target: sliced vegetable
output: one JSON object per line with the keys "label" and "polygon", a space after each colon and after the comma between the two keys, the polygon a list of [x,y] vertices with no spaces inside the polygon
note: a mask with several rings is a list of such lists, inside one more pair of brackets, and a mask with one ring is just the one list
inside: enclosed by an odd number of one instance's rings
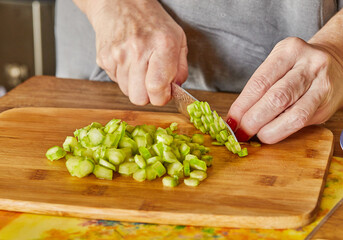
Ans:
{"label": "sliced vegetable", "polygon": [[99,165],[100,165],[107,168],[112,170],[115,171],[116,171],[116,169],[115,165],[114,165],[107,161],[103,159],[100,159],[99,161]]}
{"label": "sliced vegetable", "polygon": [[175,178],[170,176],[164,176],[162,180],[163,186],[170,187],[176,187],[178,184],[178,179]]}
{"label": "sliced vegetable", "polygon": [[139,166],[134,162],[124,162],[126,163],[122,163],[119,167],[118,172],[123,175],[128,176],[132,175],[134,173],[138,170],[139,170]]}
{"label": "sliced vegetable", "polygon": [[113,176],[113,171],[110,169],[106,167],[104,167],[100,165],[95,165],[93,172],[93,173],[97,178],[102,179],[108,180],[112,180]]}
{"label": "sliced vegetable", "polygon": [[147,164],[146,163],[145,159],[140,155],[135,155],[134,159],[135,163],[140,167],[138,168],[145,168]]}
{"label": "sliced vegetable", "polygon": [[[187,111],[190,117],[190,122],[192,122],[196,128],[200,130],[202,133],[206,133],[210,135],[212,139],[216,139],[218,141],[211,144],[216,145],[225,145],[229,151],[242,157],[247,155],[247,149],[242,154],[240,145],[234,138],[228,130],[224,121],[222,118],[220,118],[216,111],[212,112],[208,103],[196,101],[187,106]],[[193,143],[198,141],[201,145],[201,139],[193,139],[194,137],[192,139]]]}
{"label": "sliced vegetable", "polygon": [[198,186],[200,182],[198,179],[194,178],[188,178],[184,179],[184,184],[188,186]]}
{"label": "sliced vegetable", "polygon": [[[93,173],[97,178],[110,180],[113,179],[113,172],[117,172],[122,175],[131,176],[138,181],[151,180],[165,176],[162,181],[164,186],[178,186],[179,180],[185,177],[189,177],[185,184],[191,186],[196,186],[202,177],[192,178],[191,174],[195,174],[198,170],[206,171],[206,168],[212,164],[212,158],[208,155],[204,155],[209,152],[209,148],[202,145],[204,142],[204,137],[200,134],[195,134],[191,137],[184,135],[180,135],[174,132],[177,128],[177,123],[172,123],[165,129],[151,125],[143,125],[135,126],[129,125],[125,122],[118,119],[113,119],[104,126],[100,123],[94,122],[84,127],[74,131],[74,136],[67,136],[63,144],[63,148],[56,146],[49,149],[46,154],[47,158],[52,161],[66,157],[66,166],[71,175],[81,178]],[[213,121],[213,128],[218,129],[222,136],[220,137],[225,138],[225,130],[222,134],[220,129],[221,123],[217,116],[207,115],[210,113],[209,106],[204,103],[199,106],[195,107],[196,112],[191,120],[203,131],[208,131],[211,127],[211,121]],[[244,155],[246,150],[242,149],[238,154]],[[206,114],[202,115],[203,110]]]}
{"label": "sliced vegetable", "polygon": [[137,181],[141,182],[145,180],[146,178],[146,170],[144,169],[140,169],[138,170],[133,174],[133,178]]}
{"label": "sliced vegetable", "polygon": [[199,181],[203,181],[206,177],[207,179],[207,175],[206,172],[198,170],[193,170],[190,174],[190,178],[198,179]]}
{"label": "sliced vegetable", "polygon": [[50,160],[52,161],[57,160],[62,158],[66,155],[66,151],[62,148],[58,146],[54,146],[54,147],[49,148],[46,153],[46,157]]}

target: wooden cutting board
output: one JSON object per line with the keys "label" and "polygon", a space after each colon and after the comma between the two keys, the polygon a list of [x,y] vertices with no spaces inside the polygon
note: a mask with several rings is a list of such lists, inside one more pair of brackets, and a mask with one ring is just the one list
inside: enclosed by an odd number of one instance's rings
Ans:
{"label": "wooden cutting board", "polygon": [[139,183],[130,178],[116,175],[112,181],[99,180],[92,176],[81,179],[70,176],[65,167],[65,160],[50,162],[45,157],[46,150],[53,145],[62,145],[66,136],[72,135],[74,130],[85,126],[94,121],[104,124],[113,118],[119,118],[133,125],[144,124],[152,124],[166,128],[172,122],[179,122],[179,132],[191,135],[197,132],[183,115],[168,113],[108,110],[41,108],[21,108],[6,111],[0,114],[0,209],[25,212],[127,221],[172,224],[252,228],[293,228],[305,225],[315,217],[332,153],[333,135],[328,129],[316,126],[308,127],[277,144],[258,147],[248,146],[249,157],[240,158],[228,152],[224,147],[212,146],[210,137],[206,138],[206,145],[211,147],[211,153],[214,157],[213,165],[208,171],[208,178],[197,187],[188,187],[182,184],[175,188],[162,187],[161,179]]}

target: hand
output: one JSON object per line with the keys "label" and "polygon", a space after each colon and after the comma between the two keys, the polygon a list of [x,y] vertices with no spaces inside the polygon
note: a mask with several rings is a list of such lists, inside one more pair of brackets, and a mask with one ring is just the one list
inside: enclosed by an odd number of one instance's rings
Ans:
{"label": "hand", "polygon": [[343,106],[343,60],[338,57],[333,49],[323,45],[307,43],[299,38],[288,38],[278,43],[267,58],[256,71],[248,82],[239,96],[230,108],[227,121],[235,130],[237,126],[236,135],[239,141],[246,141],[252,136],[256,134],[262,142],[270,144],[278,142],[304,127],[309,125],[322,123],[328,120],[337,110]]}
{"label": "hand", "polygon": [[187,78],[188,73],[187,58],[187,46],[185,33],[179,25],[173,20],[156,0],[120,0],[108,1],[91,1],[87,7],[87,14],[94,28],[96,35],[97,63],[108,75],[112,80],[118,83],[120,88],[124,94],[128,96],[131,102],[138,105],[144,105],[150,102],[154,105],[164,105],[171,99],[171,82],[175,82],[181,85]]}

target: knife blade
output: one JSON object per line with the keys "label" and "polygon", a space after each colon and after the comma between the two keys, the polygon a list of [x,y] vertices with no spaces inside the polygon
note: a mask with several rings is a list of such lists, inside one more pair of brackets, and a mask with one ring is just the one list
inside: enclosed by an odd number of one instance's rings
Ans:
{"label": "knife blade", "polygon": [[[187,111],[187,106],[192,103],[198,100],[188,92],[178,85],[174,83],[172,83],[172,87],[171,88],[172,96],[173,98],[178,111],[189,119],[190,117]],[[226,126],[236,141],[237,141],[237,139],[233,131],[229,125],[224,121]]]}
{"label": "knife blade", "polygon": [[340,137],[340,145],[343,151],[343,132],[342,130]]}

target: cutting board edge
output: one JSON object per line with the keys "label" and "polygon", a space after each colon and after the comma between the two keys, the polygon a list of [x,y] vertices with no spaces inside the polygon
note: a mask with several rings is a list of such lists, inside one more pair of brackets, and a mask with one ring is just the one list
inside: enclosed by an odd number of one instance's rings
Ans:
{"label": "cutting board edge", "polygon": [[[332,156],[333,158],[334,144],[334,136],[331,130],[330,130],[326,128],[330,133],[331,135],[331,146],[330,153],[328,157],[328,159],[325,170],[321,187],[319,194],[318,193],[317,203],[313,210],[307,213],[304,214],[310,217],[308,218],[313,220],[309,221],[312,222],[316,217],[319,211],[320,206],[324,189],[325,189],[326,181],[327,177],[329,173],[329,169],[331,164]],[[325,128],[324,126],[323,128]]]}
{"label": "cutting board edge", "polygon": [[[36,202],[17,200],[6,199],[0,198],[0,209],[3,210],[28,213],[50,215],[65,217],[74,217],[94,219],[113,220],[118,221],[137,222],[157,224],[186,225],[204,227],[219,227],[269,229],[289,229],[301,227],[308,224],[313,221],[313,215],[309,218],[299,215],[277,216],[237,216],[219,215],[188,213],[177,213],[153,211],[135,210],[128,210],[109,208],[103,208],[76,206],[63,204],[45,203],[41,202],[38,209],[36,205]],[[201,224],[199,224],[198,218],[202,219]]]}
{"label": "cutting board edge", "polygon": [[180,116],[183,116],[188,120],[184,115],[178,112],[166,112],[150,111],[130,110],[115,109],[97,108],[79,108],[69,107],[71,108],[63,107],[17,107],[16,108],[12,108],[5,110],[2,112],[0,112],[1,113],[0,117],[3,117],[4,114],[8,114],[12,112],[21,111],[24,109],[26,110],[35,109],[40,109],[57,110],[57,111],[66,109],[69,110],[73,109],[74,110],[91,110],[113,112],[121,112],[125,111],[130,112],[137,112],[152,113],[156,114],[156,113],[164,115],[172,115],[176,114]]}

